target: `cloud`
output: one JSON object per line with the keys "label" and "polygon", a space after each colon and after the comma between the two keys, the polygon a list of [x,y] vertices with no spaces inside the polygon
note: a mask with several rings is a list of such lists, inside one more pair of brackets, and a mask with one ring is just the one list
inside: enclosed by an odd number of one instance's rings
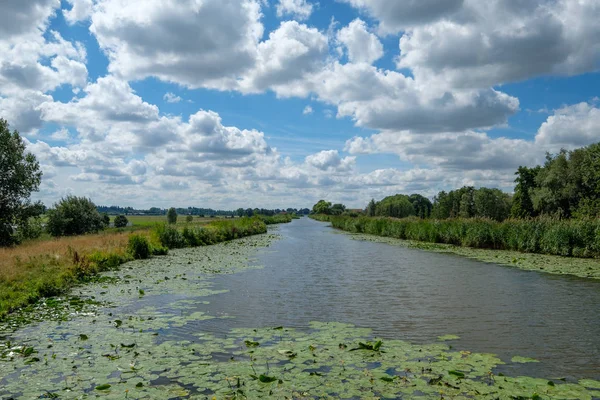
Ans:
{"label": "cloud", "polygon": [[96,37],[100,46],[107,54],[110,61],[109,72],[128,80],[141,79],[152,76],[165,81],[174,82],[193,88],[205,87],[226,88],[234,84],[237,78],[255,64],[257,43],[263,34],[263,27],[259,20],[261,16],[259,2],[255,0],[231,0],[181,1],[99,0],[94,9],[90,30]]}
{"label": "cloud", "polygon": [[309,105],[308,105],[304,108],[303,113],[303,115],[309,115],[313,113],[313,108]]}
{"label": "cloud", "polygon": [[70,139],[70,135],[69,131],[65,128],[64,127],[59,130],[51,134],[51,138],[58,141],[66,141]]}
{"label": "cloud", "polygon": [[17,130],[24,134],[34,134],[42,127],[44,123],[42,119],[42,112],[41,108],[44,103],[53,101],[52,97],[44,94],[38,91],[26,91],[7,97],[0,97],[0,115],[10,123],[12,128]]}
{"label": "cloud", "polygon": [[559,145],[562,148],[571,149],[588,145],[600,141],[600,110],[597,106],[583,102],[581,103],[564,107],[557,110],[541,125],[535,138],[536,144],[546,147],[551,146],[556,150]]}
{"label": "cloud", "polygon": [[400,1],[378,0],[341,0],[365,12],[372,17],[380,21],[380,30],[385,33],[396,33],[405,29],[411,26],[428,23],[436,20],[445,16],[450,15],[460,10],[465,0],[410,0]]}
{"label": "cloud", "polygon": [[20,0],[3,0],[0,6],[0,40],[8,40],[21,35],[34,35],[40,31],[45,29],[49,17],[54,14],[55,10],[60,7],[60,0],[30,0],[26,1]]}
{"label": "cloud", "polygon": [[496,0],[487,2],[476,0],[465,0],[460,11],[435,22],[412,27],[400,38],[400,55],[397,67],[411,69],[416,78],[454,87],[482,87],[523,80],[542,75],[573,75],[596,70],[600,67],[600,25],[596,23],[600,18],[600,6],[596,0],[573,1],[569,0],[548,0],[533,2],[515,0],[507,1]]}
{"label": "cloud", "polygon": [[164,100],[169,103],[178,103],[182,101],[182,98],[170,92],[167,92],[163,97]]}
{"label": "cloud", "polygon": [[270,33],[268,40],[261,42],[258,46],[258,55],[255,66],[239,83],[239,90],[245,93],[252,93],[261,92],[270,89],[279,95],[285,97],[298,96],[303,97],[309,94],[305,84],[310,75],[322,69],[329,51],[327,37],[316,29],[294,21],[285,21],[275,30]]}
{"label": "cloud", "polygon": [[314,89],[321,101],[337,105],[338,115],[351,117],[358,126],[382,130],[411,130],[415,132],[444,132],[489,127],[506,123],[508,117],[519,110],[519,100],[493,89],[470,90],[449,90],[424,84],[400,73],[391,71],[383,71],[366,64],[343,64],[336,63],[314,77]]}
{"label": "cloud", "polygon": [[313,11],[314,6],[306,0],[280,0],[276,6],[276,12],[278,17],[281,18],[285,16],[290,15],[294,17],[299,20],[305,20],[309,18]]}
{"label": "cloud", "polygon": [[355,161],[355,157],[349,157],[341,158],[337,150],[330,150],[328,151],[323,151],[306,157],[305,162],[308,165],[323,171],[331,170],[342,171],[349,171],[354,165]]}
{"label": "cloud", "polygon": [[383,46],[375,34],[369,32],[364,21],[357,19],[350,23],[347,27],[342,28],[337,34],[337,40],[345,46],[347,50],[349,60],[356,63],[363,62],[370,64],[382,57],[384,53]]}
{"label": "cloud", "polygon": [[72,24],[89,19],[92,13],[93,9],[93,0],[67,0],[72,7],[70,10],[63,9],[63,14],[67,22],[72,25]]}

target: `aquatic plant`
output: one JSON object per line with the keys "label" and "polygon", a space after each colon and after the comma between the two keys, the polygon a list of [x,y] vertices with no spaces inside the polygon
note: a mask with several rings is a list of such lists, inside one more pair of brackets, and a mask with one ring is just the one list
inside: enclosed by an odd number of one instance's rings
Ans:
{"label": "aquatic plant", "polygon": [[507,250],[572,257],[600,258],[600,220],[560,220],[549,218],[541,218],[526,220],[507,220],[500,222],[488,219],[452,219],[444,220],[409,218],[400,219],[363,217],[355,218],[344,216],[323,216],[313,215],[312,218],[323,221],[330,221],[335,228],[354,233],[363,233],[400,239],[486,249]]}

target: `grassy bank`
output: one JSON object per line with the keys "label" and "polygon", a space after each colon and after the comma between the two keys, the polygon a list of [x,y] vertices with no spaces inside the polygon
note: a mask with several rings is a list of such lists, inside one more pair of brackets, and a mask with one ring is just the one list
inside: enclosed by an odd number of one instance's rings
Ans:
{"label": "grassy bank", "polygon": [[0,249],[0,320],[12,310],[36,301],[40,298],[57,295],[101,272],[118,268],[122,264],[137,258],[143,258],[156,254],[163,254],[170,248],[176,248],[207,245],[242,237],[266,232],[266,224],[258,218],[241,218],[235,219],[213,221],[203,225],[188,225],[182,229],[161,224],[132,234],[127,232],[105,232],[101,234],[33,241],[17,247]]}
{"label": "grassy bank", "polygon": [[591,258],[600,258],[600,220],[560,220],[546,219],[493,221],[485,219],[459,219],[439,220],[410,218],[402,219],[361,217],[357,218],[345,217],[329,217],[333,227],[353,233],[363,233],[400,239],[486,249],[505,250],[570,257]]}
{"label": "grassy bank", "polygon": [[270,216],[262,215],[257,216],[267,225],[277,224],[284,223],[288,223],[292,222],[293,219],[297,219],[301,217],[294,214],[279,214],[277,215]]}
{"label": "grassy bank", "polygon": [[321,221],[331,221],[333,226],[339,229],[357,234],[358,240],[372,240],[442,253],[450,253],[487,262],[511,266],[526,270],[541,271],[556,274],[567,274],[587,278],[600,279],[599,249],[600,245],[600,221],[510,220],[500,223],[487,220],[446,220],[394,219],[362,217],[358,218],[312,215],[311,218]]}

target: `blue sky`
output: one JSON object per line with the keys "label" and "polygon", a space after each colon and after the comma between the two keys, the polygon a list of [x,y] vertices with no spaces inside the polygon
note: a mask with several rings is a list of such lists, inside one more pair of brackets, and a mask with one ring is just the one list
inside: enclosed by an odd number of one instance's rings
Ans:
{"label": "blue sky", "polygon": [[584,146],[600,140],[600,75],[600,0],[543,0],[527,2],[512,0],[426,0],[420,1],[358,0],[318,1],[306,0],[161,0],[143,1],[109,0],[8,0],[0,4],[0,115],[26,137],[29,148],[38,158],[46,175],[37,197],[49,205],[68,194],[88,196],[97,203],[142,207],[192,206],[222,208],[253,207],[309,207],[322,197],[357,207],[395,193],[421,193],[431,198],[439,191],[468,185],[497,187],[511,193],[515,168],[543,162],[545,153]]}

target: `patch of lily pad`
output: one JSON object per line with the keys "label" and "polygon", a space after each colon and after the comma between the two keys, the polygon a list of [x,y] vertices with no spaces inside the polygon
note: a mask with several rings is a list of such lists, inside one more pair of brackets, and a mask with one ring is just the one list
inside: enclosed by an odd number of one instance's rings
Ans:
{"label": "patch of lily pad", "polygon": [[399,340],[383,340],[371,337],[369,330],[345,324],[314,322],[305,330],[283,328],[235,329],[222,336],[197,331],[191,340],[158,340],[155,328],[138,320],[133,328],[124,329],[112,327],[104,321],[88,331],[86,340],[61,328],[44,334],[44,338],[30,340],[26,347],[13,345],[1,347],[1,364],[8,377],[1,380],[0,395],[34,398],[49,394],[65,398],[93,397],[96,392],[107,398],[141,398],[164,399],[176,397],[232,399],[239,398],[301,398],[305,399],[330,398],[395,398],[419,396],[425,398],[538,398],[589,399],[600,396],[600,381],[587,380],[576,383],[555,383],[545,379],[499,376],[493,370],[503,362],[494,355],[452,350],[443,343],[417,345]]}

